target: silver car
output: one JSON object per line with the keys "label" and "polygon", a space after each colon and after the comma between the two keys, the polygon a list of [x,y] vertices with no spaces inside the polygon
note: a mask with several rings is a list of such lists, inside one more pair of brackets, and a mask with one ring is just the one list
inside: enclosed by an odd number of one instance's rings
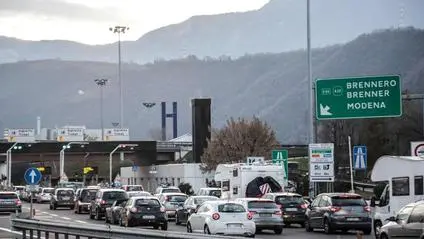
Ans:
{"label": "silver car", "polygon": [[376,232],[380,239],[399,238],[415,238],[420,239],[424,232],[424,201],[420,201],[415,203],[411,203],[399,210],[398,214],[387,219],[389,222],[381,228],[379,232]]}

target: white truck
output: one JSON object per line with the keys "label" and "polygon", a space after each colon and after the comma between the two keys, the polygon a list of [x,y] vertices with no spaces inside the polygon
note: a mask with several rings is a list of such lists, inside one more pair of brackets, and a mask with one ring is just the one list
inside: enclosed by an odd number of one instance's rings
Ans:
{"label": "white truck", "polygon": [[377,232],[381,226],[387,223],[386,219],[396,214],[401,208],[409,203],[424,200],[424,186],[423,182],[424,172],[424,158],[419,157],[401,156],[383,156],[378,158],[371,172],[371,180],[374,182],[380,182],[384,181],[388,183],[383,191],[378,204],[373,199],[371,202],[371,206],[374,210],[374,231]]}
{"label": "white truck", "polygon": [[248,197],[246,194],[247,191],[257,197],[259,197],[264,194],[271,191],[284,191],[284,187],[286,187],[288,183],[284,176],[285,176],[285,170],[283,165],[277,165],[267,162],[262,162],[258,163],[250,164],[245,163],[227,164],[219,164],[216,169],[214,179],[218,187],[222,188],[222,194],[221,198],[226,199],[231,199]]}

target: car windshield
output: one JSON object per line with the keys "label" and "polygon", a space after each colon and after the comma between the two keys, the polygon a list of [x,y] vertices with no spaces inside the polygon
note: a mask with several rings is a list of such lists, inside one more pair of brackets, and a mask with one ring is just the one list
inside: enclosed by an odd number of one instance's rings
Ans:
{"label": "car windshield", "polygon": [[181,191],[179,189],[173,188],[164,188],[166,189],[162,189],[162,193],[178,193]]}
{"label": "car windshield", "polygon": [[71,190],[59,190],[57,193],[57,195],[64,196],[70,196],[74,195],[74,192]]}
{"label": "car windshield", "polygon": [[358,196],[335,196],[331,198],[332,204],[334,206],[340,206],[338,207],[347,206],[365,206],[367,205],[365,201],[362,197]]}
{"label": "car windshield", "polygon": [[194,200],[194,204],[197,205],[201,205],[203,202],[208,201],[213,201],[219,199],[215,197],[202,197],[200,198],[195,198]]}
{"label": "car windshield", "polygon": [[14,193],[4,193],[0,194],[0,199],[16,199],[19,197]]}
{"label": "car windshield", "polygon": [[125,199],[127,198],[125,192],[117,191],[107,191],[103,193],[103,198],[101,199],[108,200],[114,200],[112,201]]}
{"label": "car windshield", "polygon": [[81,196],[80,194],[81,201],[85,202],[89,202],[93,199],[94,199],[98,190],[96,189],[86,189],[81,191]]}
{"label": "car windshield", "polygon": [[166,201],[173,202],[184,202],[187,198],[187,196],[183,195],[170,195],[166,196]]}
{"label": "car windshield", "polygon": [[54,189],[43,189],[43,193],[48,194],[49,193],[53,193],[54,191]]}
{"label": "car windshield", "polygon": [[127,186],[127,191],[143,191],[143,190],[142,186],[135,185],[133,186]]}
{"label": "car windshield", "polygon": [[222,193],[221,194],[221,190],[211,190],[209,193],[210,196],[214,196],[220,198]]}
{"label": "car windshield", "polygon": [[218,206],[218,211],[224,213],[235,213],[246,212],[245,208],[242,205],[233,203],[225,203],[227,204],[222,204]]}
{"label": "car windshield", "polygon": [[154,199],[137,199],[137,201],[135,203],[136,206],[141,206],[139,207],[146,206],[153,207],[160,206],[160,204],[158,200]]}
{"label": "car windshield", "polygon": [[273,202],[269,201],[251,201],[249,202],[248,203],[248,208],[258,208],[273,209],[277,209],[277,205]]}
{"label": "car windshield", "polygon": [[277,197],[276,198],[276,203],[282,205],[299,204],[301,204],[305,202],[301,196],[279,196]]}
{"label": "car windshield", "polygon": [[129,192],[128,195],[129,197],[140,196],[150,196],[151,194],[147,192]]}

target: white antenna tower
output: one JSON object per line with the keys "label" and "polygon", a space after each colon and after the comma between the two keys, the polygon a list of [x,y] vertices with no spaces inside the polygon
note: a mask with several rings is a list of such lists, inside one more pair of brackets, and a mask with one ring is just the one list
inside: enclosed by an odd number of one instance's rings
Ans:
{"label": "white antenna tower", "polygon": [[399,5],[399,23],[398,28],[400,28],[404,27],[404,21],[406,9],[404,0],[400,0]]}

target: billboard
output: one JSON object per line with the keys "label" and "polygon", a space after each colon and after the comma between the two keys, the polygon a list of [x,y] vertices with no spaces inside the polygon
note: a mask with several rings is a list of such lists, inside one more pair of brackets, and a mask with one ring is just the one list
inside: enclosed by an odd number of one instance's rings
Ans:
{"label": "billboard", "polygon": [[84,139],[84,128],[62,128],[57,130],[57,141],[61,142],[72,141],[83,141]]}
{"label": "billboard", "polygon": [[4,131],[4,135],[5,139],[9,142],[34,142],[35,140],[35,129],[5,129]]}
{"label": "billboard", "polygon": [[310,172],[310,182],[334,182],[334,144],[330,143],[325,144],[309,144],[309,150]]}
{"label": "billboard", "polygon": [[130,140],[129,133],[129,129],[127,128],[114,128],[110,129],[105,129],[104,132],[104,140],[107,141],[128,141]]}

